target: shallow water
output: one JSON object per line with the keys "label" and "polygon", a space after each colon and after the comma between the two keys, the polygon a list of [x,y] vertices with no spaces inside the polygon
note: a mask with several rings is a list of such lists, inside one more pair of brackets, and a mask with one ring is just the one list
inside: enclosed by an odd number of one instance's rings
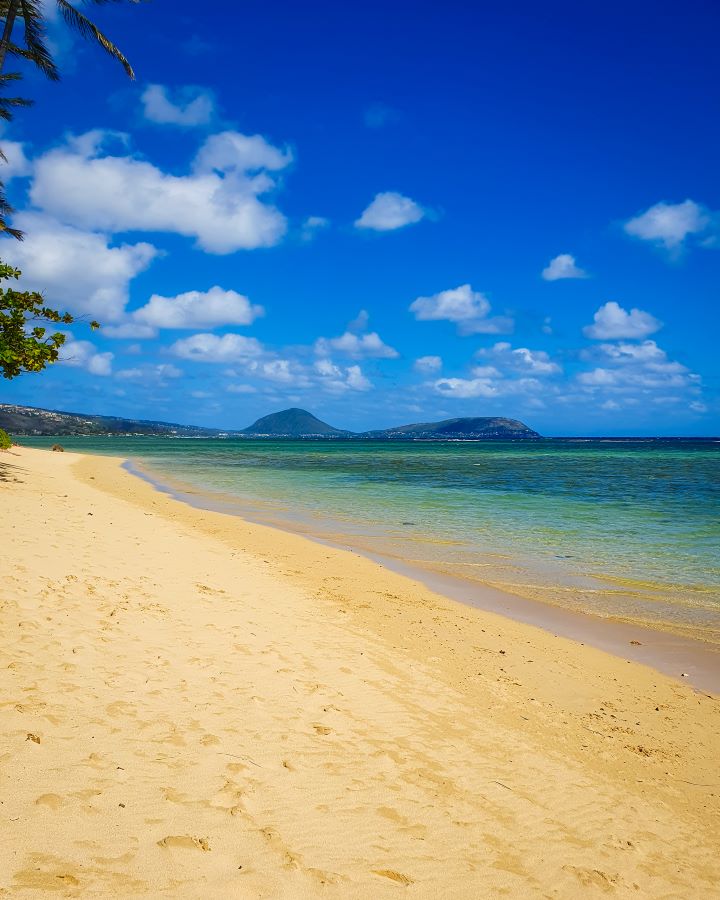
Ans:
{"label": "shallow water", "polygon": [[[495,586],[517,595],[608,618],[642,623],[720,644],[720,442],[685,440],[584,440],[552,439],[528,442],[383,443],[144,438],[63,438],[65,448],[130,457],[156,478],[205,494],[209,503],[223,498],[227,509],[372,553],[404,560],[424,568]],[[46,447],[54,439],[26,438],[22,443]]]}

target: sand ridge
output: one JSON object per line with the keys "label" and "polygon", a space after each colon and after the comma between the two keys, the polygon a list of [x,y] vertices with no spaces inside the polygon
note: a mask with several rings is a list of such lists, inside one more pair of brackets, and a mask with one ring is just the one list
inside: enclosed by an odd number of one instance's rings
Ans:
{"label": "sand ridge", "polygon": [[0,458],[0,483],[5,529],[0,550],[0,615],[3,631],[0,691],[0,896],[215,897],[430,897],[720,896],[716,847],[720,836],[720,707],[717,700],[647,669],[499,617],[462,607],[360,557],[231,517],[186,507],[124,472],[116,460],[17,448]]}

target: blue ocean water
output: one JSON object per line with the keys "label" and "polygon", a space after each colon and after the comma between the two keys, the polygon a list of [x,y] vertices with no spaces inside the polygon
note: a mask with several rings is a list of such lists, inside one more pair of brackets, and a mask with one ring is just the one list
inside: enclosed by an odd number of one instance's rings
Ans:
{"label": "blue ocean water", "polygon": [[[542,441],[419,443],[93,437],[61,439],[66,448],[128,457],[156,479],[194,493],[196,501],[214,504],[221,499],[240,514],[470,581],[494,585],[520,596],[619,620],[645,623],[720,644],[720,442],[705,440],[546,439]],[[24,443],[46,447],[52,439],[27,438]]]}

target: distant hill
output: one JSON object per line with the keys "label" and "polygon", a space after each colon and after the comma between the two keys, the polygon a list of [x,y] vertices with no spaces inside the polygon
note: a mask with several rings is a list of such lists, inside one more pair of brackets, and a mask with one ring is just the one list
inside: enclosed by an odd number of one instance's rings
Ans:
{"label": "distant hill", "polygon": [[292,408],[262,417],[241,432],[242,434],[252,436],[297,437],[309,437],[352,436],[351,432],[340,430],[322,421],[307,411],[297,408]]}
{"label": "distant hill", "polygon": [[0,426],[13,435],[94,435],[127,434],[182,436],[218,436],[220,430],[154,421],[129,419],[96,415],[87,415],[6,404],[0,404]]}
{"label": "distant hill", "polygon": [[472,417],[448,419],[438,422],[415,423],[388,429],[356,433],[336,428],[319,419],[306,410],[294,408],[264,416],[243,430],[224,430],[146,420],[138,420],[107,416],[87,415],[0,403],[0,426],[13,435],[147,435],[185,437],[221,437],[255,439],[268,438],[313,438],[357,440],[469,440],[533,438],[541,436],[518,420],[499,417]]}
{"label": "distant hill", "polygon": [[383,430],[364,433],[364,437],[380,439],[461,439],[524,438],[540,437],[539,434],[518,420],[501,417],[465,417],[444,420],[437,422],[411,424]]}

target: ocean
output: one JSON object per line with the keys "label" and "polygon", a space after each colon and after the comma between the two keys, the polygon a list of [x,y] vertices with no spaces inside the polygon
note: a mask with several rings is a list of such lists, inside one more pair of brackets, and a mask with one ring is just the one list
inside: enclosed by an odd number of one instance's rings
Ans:
{"label": "ocean", "polygon": [[[720,645],[720,441],[679,439],[552,439],[506,442],[402,442],[264,441],[138,437],[64,437],[59,439],[66,449],[128,457],[134,469],[197,504],[218,508],[427,572],[455,576],[469,585],[490,585],[520,597],[613,620],[646,625]],[[22,438],[30,446],[50,446],[57,438]]]}

